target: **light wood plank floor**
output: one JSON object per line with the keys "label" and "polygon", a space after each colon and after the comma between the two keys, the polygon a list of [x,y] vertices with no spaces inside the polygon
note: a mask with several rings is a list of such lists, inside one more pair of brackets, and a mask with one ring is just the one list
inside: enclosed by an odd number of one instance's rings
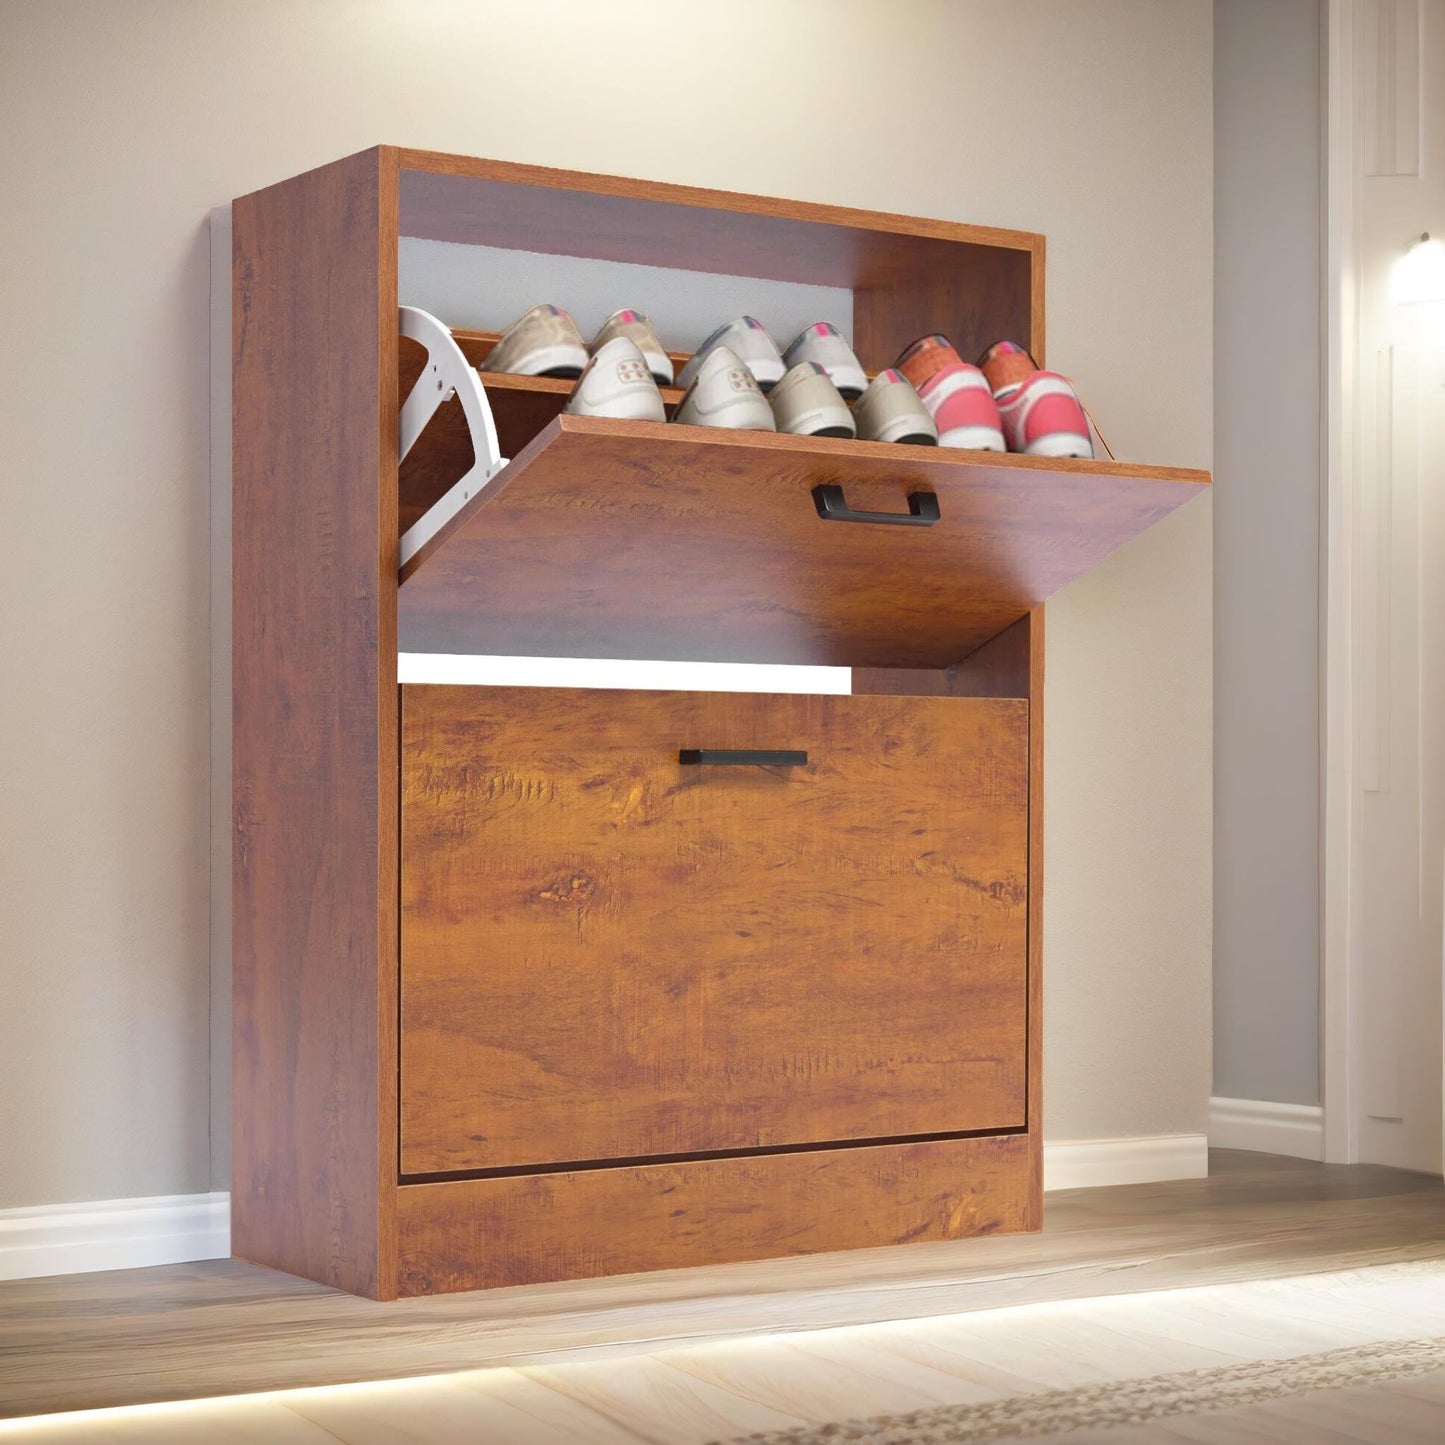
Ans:
{"label": "light wood plank floor", "polygon": [[[957,1348],[939,1337],[936,1317],[1047,1302],[1086,1301],[1096,1311],[1127,1303],[1099,1297],[1296,1276],[1395,1262],[1445,1258],[1445,1194],[1438,1179],[1367,1166],[1325,1166],[1261,1155],[1219,1153],[1210,1180],[1050,1194],[1044,1233],[518,1289],[379,1305],[230,1261],[0,1284],[0,1414],[12,1416],[474,1370],[481,1366],[528,1366],[429,1382],[430,1409],[469,1417],[468,1439],[704,1440],[806,1420],[781,1395],[750,1384],[744,1398],[728,1389],[729,1374],[746,1356],[750,1380],[776,1368],[792,1379],[801,1337],[750,1339],[785,1331],[879,1325],[896,1344],[880,1368],[876,1342],[867,1345],[871,1366],[849,1356],[827,1364],[815,1387],[831,1398],[853,1378],[876,1379],[865,1414],[919,1407],[942,1390],[930,1360]],[[449,1439],[449,1433],[349,1434],[307,1424],[307,1407],[257,1400],[228,1410],[284,1410],[263,1432],[266,1439]],[[635,1397],[652,1401],[635,1419],[616,1400],[588,1403],[603,1381],[620,1377],[622,1354]],[[331,1397],[330,1411],[374,1421],[375,1393],[418,1388],[399,1384]],[[519,1413],[510,1433],[479,1434],[473,1416],[482,1398]],[[1056,1348],[1063,1358],[1094,1347],[1076,1320]],[[1176,1355],[1165,1352],[1160,1369],[1187,1368],[1191,1348],[1187,1330]],[[568,1400],[603,1423],[579,1435]],[[1052,1347],[1031,1322],[1024,1347],[1035,1355]],[[655,1431],[658,1418],[699,1420],[697,1428]],[[816,1336],[823,1361],[848,1333]],[[205,1438],[251,1428],[236,1414]],[[1149,1336],[1151,1326],[1134,1321],[1123,1332]],[[679,1365],[676,1349],[707,1351]],[[1103,1329],[1115,1359],[1125,1344]],[[521,1420],[540,1421],[534,1434],[519,1434]],[[969,1387],[997,1387],[967,1371]],[[1012,1370],[1001,1355],[988,1370]]]}
{"label": "light wood plank floor", "polygon": [[[195,1441],[339,1442],[343,1445],[701,1445],[780,1430],[808,1432],[826,1422],[932,1414],[912,1441],[997,1439],[975,1413],[1004,1401],[1004,1415],[1026,1425],[1031,1403],[1042,1398],[1053,1441],[1288,1443],[1292,1445],[1435,1445],[1445,1433],[1445,1349],[1436,1350],[1430,1372],[1358,1388],[1262,1390],[1243,1403],[1207,1387],[1182,1410],[1174,1404],[1179,1371],[1225,1371],[1428,1336],[1440,1329],[1445,1261],[1433,1260],[1333,1273],[1031,1305],[919,1320],[747,1337],[601,1361],[487,1369],[425,1378],[64,1415],[0,1425],[3,1445],[191,1445]],[[1150,1409],[1151,1388],[1114,1395],[1111,1386],[1168,1375],[1163,1408]]]}

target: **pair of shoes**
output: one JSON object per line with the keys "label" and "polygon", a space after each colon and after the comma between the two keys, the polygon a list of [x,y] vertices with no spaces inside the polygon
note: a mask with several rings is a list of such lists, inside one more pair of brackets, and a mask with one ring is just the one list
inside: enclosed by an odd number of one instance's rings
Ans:
{"label": "pair of shoes", "polygon": [[778,430],[799,435],[844,437],[889,443],[937,445],[937,429],[908,380],[898,370],[887,369],[869,384],[851,409],[821,363],[804,362],[788,370],[769,396]]}
{"label": "pair of shoes", "polygon": [[717,328],[702,343],[679,375],[679,386],[689,387],[700,372],[711,351],[726,346],[748,368],[764,393],[770,392],[788,372],[808,363],[820,366],[842,398],[851,402],[861,396],[868,384],[866,374],[839,329],[828,322],[817,322],[804,329],[782,353],[758,319],[745,315]]}
{"label": "pair of shoes", "polygon": [[937,429],[938,443],[941,447],[997,451],[1006,451],[999,410],[982,370],[964,362],[946,336],[933,333],[912,343],[899,357],[896,368],[911,382]]}
{"label": "pair of shoes", "polygon": [[1009,450],[1030,455],[1091,459],[1095,456],[1087,414],[1072,384],[1062,375],[1037,368],[1031,356],[1014,342],[1002,341],[990,347],[979,362],[999,409],[1003,433]]}
{"label": "pair of shoes", "polygon": [[569,313],[555,305],[541,304],[530,308],[504,332],[478,371],[566,378],[579,378],[591,359],[613,340],[626,339],[641,353],[651,376],[659,386],[673,382],[673,365],[646,313],[631,309],[619,310],[606,320],[588,347]]}
{"label": "pair of shoes", "polygon": [[689,388],[674,419],[685,424],[724,426],[897,443],[931,445],[937,442],[937,429],[905,376],[891,368],[870,382],[839,328],[825,321],[812,324],[781,354],[763,325],[748,315],[714,330],[683,369],[679,381]]}
{"label": "pair of shoes", "polygon": [[874,379],[851,410],[822,362],[806,360],[788,368],[765,396],[752,370],[730,346],[716,345],[708,351],[678,409],[674,420],[682,424],[774,431],[795,435],[852,438],[889,443],[933,445],[938,441],[934,424],[908,381],[899,371],[889,369]]}
{"label": "pair of shoes", "polygon": [[912,343],[899,358],[898,368],[910,379],[937,426],[940,446],[1051,456],[1093,458],[1088,421],[1072,385],[1064,377],[1038,369],[1027,351],[1007,340],[992,345],[976,366],[963,362],[947,337],[936,333]]}
{"label": "pair of shoes", "polygon": [[[666,420],[663,400],[641,350],[626,336],[615,336],[598,349],[584,369],[565,406],[567,414],[658,421]],[[730,347],[716,344],[694,370],[693,378],[679,406],[674,420],[683,424],[750,430],[777,430],[773,409],[751,370]],[[847,435],[852,435],[851,417],[835,390],[833,396],[848,422]],[[780,385],[774,388],[776,396],[786,390]],[[832,391],[825,375],[820,379]]]}
{"label": "pair of shoes", "polygon": [[[844,437],[856,435],[852,414],[822,364],[806,360],[782,372],[769,382],[767,396],[754,365],[735,348],[715,338],[746,323],[762,331],[750,317],[714,335],[684,368],[683,381],[691,379],[673,420],[686,425]],[[749,348],[754,363],[758,360],[759,347]]]}
{"label": "pair of shoes", "polygon": [[798,435],[853,438],[858,432],[846,400],[862,395],[868,379],[840,330],[829,322],[817,322],[804,329],[782,353],[757,318],[742,316],[718,328],[704,340],[682,370],[678,382],[687,389],[674,420],[686,424],[777,431]]}

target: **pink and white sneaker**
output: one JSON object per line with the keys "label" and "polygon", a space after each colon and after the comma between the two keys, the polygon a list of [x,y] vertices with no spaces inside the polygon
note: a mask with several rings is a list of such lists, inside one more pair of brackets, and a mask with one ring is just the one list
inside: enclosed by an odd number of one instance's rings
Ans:
{"label": "pink and white sneaker", "polygon": [[1089,423],[1075,390],[1067,378],[1048,371],[1034,371],[1003,398],[998,409],[1008,450],[1029,455],[1062,458],[1092,459],[1094,455]]}
{"label": "pink and white sneaker", "polygon": [[917,339],[900,354],[895,366],[920,393],[929,380],[940,371],[962,363],[962,358],[946,335],[934,333]]}
{"label": "pink and white sneaker", "polygon": [[977,362],[989,383],[995,399],[1000,403],[1016,392],[1023,383],[1039,369],[1028,351],[1012,341],[1002,340],[990,347]]}
{"label": "pink and white sneaker", "polygon": [[977,367],[957,361],[936,371],[918,389],[919,396],[938,428],[938,446],[1002,452],[1006,450],[999,410],[985,377]]}

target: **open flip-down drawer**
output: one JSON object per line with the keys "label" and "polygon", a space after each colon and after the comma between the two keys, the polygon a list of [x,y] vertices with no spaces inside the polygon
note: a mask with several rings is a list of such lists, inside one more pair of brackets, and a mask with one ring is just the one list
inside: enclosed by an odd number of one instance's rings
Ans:
{"label": "open flip-down drawer", "polygon": [[[497,429],[474,436],[455,401],[417,437],[401,469],[402,517],[411,537],[400,569],[399,644],[403,651],[768,662],[915,668],[944,668],[971,652],[1201,490],[1209,473],[1119,463],[1057,459],[558,415],[566,391],[545,378],[508,378],[485,395],[497,413]],[[496,435],[519,437],[512,410],[522,406],[535,432],[506,466],[496,453]],[[403,395],[420,372],[414,355],[404,362]],[[455,484],[471,468],[471,479],[461,499]]]}

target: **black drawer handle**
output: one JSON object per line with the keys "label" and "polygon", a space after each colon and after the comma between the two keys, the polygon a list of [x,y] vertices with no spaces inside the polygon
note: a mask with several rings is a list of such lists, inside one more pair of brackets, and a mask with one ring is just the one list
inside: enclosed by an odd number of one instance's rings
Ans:
{"label": "black drawer handle", "polygon": [[931,526],[939,522],[941,514],[937,494],[930,491],[912,492],[908,498],[909,510],[908,514],[871,511],[854,511],[847,505],[843,488],[839,485],[828,484],[815,487],[812,493],[819,516],[825,520],[830,520],[908,526]]}
{"label": "black drawer handle", "polygon": [[783,767],[805,766],[809,759],[805,750],[738,750],[684,749],[679,751],[679,763],[685,765],[760,766]]}

